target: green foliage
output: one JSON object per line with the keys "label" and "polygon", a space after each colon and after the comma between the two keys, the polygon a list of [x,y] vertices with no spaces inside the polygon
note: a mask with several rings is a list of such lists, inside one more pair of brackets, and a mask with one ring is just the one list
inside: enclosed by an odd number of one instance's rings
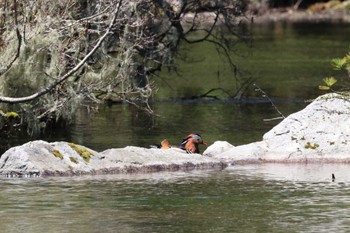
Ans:
{"label": "green foliage", "polygon": [[337,82],[337,81],[338,80],[333,77],[327,77],[323,79],[323,81],[326,85],[327,86],[321,85],[320,84],[319,89],[322,90],[330,90],[333,85]]}
{"label": "green foliage", "polygon": [[[332,59],[331,64],[332,66],[335,70],[346,71],[346,72],[349,78],[350,76],[350,52],[343,57],[341,58],[336,58]],[[320,85],[319,88],[321,90],[331,90],[332,87],[337,81],[338,80],[333,77],[327,77],[323,79],[323,82],[327,85]]]}
{"label": "green foliage", "polygon": [[332,59],[332,65],[335,70],[347,70],[345,71],[350,72],[350,53],[346,54],[343,58],[338,58]]}
{"label": "green foliage", "polygon": [[346,64],[346,59],[342,58],[334,58],[336,59],[332,59],[332,65],[335,70],[340,70],[344,68]]}
{"label": "green foliage", "polygon": [[334,77],[327,77],[323,79],[324,83],[328,86],[330,87],[334,85],[337,81]]}

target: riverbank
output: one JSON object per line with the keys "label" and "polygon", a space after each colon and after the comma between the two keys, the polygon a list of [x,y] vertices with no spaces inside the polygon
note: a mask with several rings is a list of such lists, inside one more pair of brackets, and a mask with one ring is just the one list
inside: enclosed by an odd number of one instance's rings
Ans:
{"label": "riverbank", "polygon": [[314,12],[306,10],[293,10],[288,8],[286,9],[272,9],[265,12],[261,14],[248,14],[248,18],[252,19],[251,22],[259,24],[264,23],[288,22],[289,23],[321,23],[325,22],[330,23],[350,23],[350,14],[343,11],[324,11]]}
{"label": "riverbank", "polygon": [[[244,17],[240,17],[240,21],[248,24],[252,23],[256,24],[277,23],[277,22],[282,23],[350,23],[350,13],[344,11],[326,10],[322,11],[298,10],[294,10],[291,8],[279,8],[277,9],[266,9],[261,12],[247,11]],[[200,13],[201,14],[188,13],[184,16],[182,24],[192,23],[195,16],[197,22],[202,24],[206,23],[210,25],[215,20],[216,14],[210,12]],[[224,19],[221,20],[224,21]]]}

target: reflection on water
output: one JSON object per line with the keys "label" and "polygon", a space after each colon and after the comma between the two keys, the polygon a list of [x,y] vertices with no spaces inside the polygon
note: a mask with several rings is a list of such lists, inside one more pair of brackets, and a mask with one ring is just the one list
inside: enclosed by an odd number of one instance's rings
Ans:
{"label": "reflection on water", "polygon": [[[4,232],[302,232],[342,232],[350,230],[350,189],[347,165],[292,165],[269,164],[263,165],[236,166],[222,171],[165,172],[156,174],[132,175],[88,176],[83,177],[36,179],[2,179],[0,189],[1,220],[0,227]],[[330,173],[335,173],[336,181],[332,182]]]}
{"label": "reflection on water", "polygon": [[[331,58],[342,57],[348,52],[350,28],[348,24],[300,24],[282,23],[278,22],[269,24],[260,24],[252,27],[253,41],[252,49],[242,45],[236,45],[233,60],[245,79],[248,72],[255,80],[258,85],[270,96],[274,97],[308,99],[314,98],[323,93],[317,89],[324,77],[335,76],[340,80],[345,81],[344,73],[333,70],[331,66]],[[198,96],[214,88],[222,88],[232,94],[237,90],[237,83],[227,63],[221,57],[217,56],[215,47],[211,45],[191,45],[191,49],[185,49],[186,55],[195,60],[200,60],[200,62],[179,61],[180,78],[175,74],[164,72],[162,80],[156,80],[160,87],[157,97],[166,98]],[[219,95],[223,93],[213,91],[212,95]]]}
{"label": "reflection on water", "polygon": [[[118,105],[102,108],[100,112],[94,116],[89,116],[86,111],[82,110],[75,124],[70,128],[66,128],[62,133],[63,141],[69,135],[75,143],[82,144],[98,151],[116,147],[124,147],[130,145],[146,147],[160,143],[164,138],[168,138],[173,145],[180,145],[182,138],[192,132],[201,134],[205,141],[209,145],[218,140],[224,140],[236,145],[248,143],[255,141],[261,140],[264,133],[270,130],[278,121],[264,122],[264,119],[273,118],[279,116],[270,103],[263,103],[241,104],[229,102],[192,102],[188,103],[180,102],[162,102],[153,105],[155,111],[161,115],[157,116],[151,118],[144,113],[130,106],[129,107]],[[303,102],[295,103],[286,102],[279,105],[281,110],[287,115],[298,110],[307,104]],[[202,145],[202,153],[206,147]]]}

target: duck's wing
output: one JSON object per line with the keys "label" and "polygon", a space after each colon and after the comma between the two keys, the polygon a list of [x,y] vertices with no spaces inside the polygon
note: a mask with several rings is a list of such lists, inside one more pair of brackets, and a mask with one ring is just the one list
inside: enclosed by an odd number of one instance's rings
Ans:
{"label": "duck's wing", "polygon": [[185,148],[186,152],[191,154],[194,153],[199,153],[199,150],[195,143],[194,143],[191,141],[189,141],[185,146]]}

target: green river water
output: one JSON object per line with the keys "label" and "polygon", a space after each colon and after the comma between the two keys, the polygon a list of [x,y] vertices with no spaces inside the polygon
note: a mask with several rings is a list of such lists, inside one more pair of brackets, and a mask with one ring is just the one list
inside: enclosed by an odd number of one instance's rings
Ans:
{"label": "green river water", "polygon": [[[58,178],[14,179],[1,179],[0,219],[0,232],[24,232],[28,233],[49,232],[213,232],[350,232],[350,191],[348,165],[296,165],[268,164],[265,165],[255,165],[237,166],[220,171],[165,172],[150,174],[90,176]],[[332,182],[331,173],[335,174],[336,180]]]}
{"label": "green river water", "polygon": [[[262,165],[236,166],[220,171],[165,172],[154,174],[24,179],[1,179],[0,196],[0,232],[350,232],[350,193],[348,165],[275,165]],[[65,140],[84,145],[98,151],[114,147],[123,147],[128,145],[143,146],[158,143],[166,137],[174,144],[178,144],[185,135],[192,132],[199,132],[209,145],[217,140],[224,140],[236,145],[257,141],[279,121],[263,121],[279,116],[265,97],[238,103],[229,99],[182,101],[178,98],[204,93],[211,88],[233,89],[235,83],[222,60],[218,59],[209,46],[200,45],[192,48],[190,56],[200,58],[196,63],[179,62],[181,77],[165,72],[157,82],[159,87],[157,98],[161,100],[151,104],[158,116],[152,118],[131,106],[123,105],[101,106],[98,113],[90,115],[84,110],[77,111],[77,117],[73,126],[49,130],[40,138],[49,141]],[[256,79],[256,83],[273,99],[276,106],[286,116],[307,106],[306,100],[312,99],[323,93],[317,89],[325,76],[334,75],[341,80],[342,72],[331,70],[330,59],[348,53],[350,42],[350,26],[342,24],[277,24],[257,25],[253,27],[254,42],[253,48],[239,47],[240,56],[235,58],[239,67]],[[33,138],[21,137],[2,142],[1,148],[24,143]],[[332,183],[331,173],[337,177]],[[258,93],[253,97],[262,97]]]}

